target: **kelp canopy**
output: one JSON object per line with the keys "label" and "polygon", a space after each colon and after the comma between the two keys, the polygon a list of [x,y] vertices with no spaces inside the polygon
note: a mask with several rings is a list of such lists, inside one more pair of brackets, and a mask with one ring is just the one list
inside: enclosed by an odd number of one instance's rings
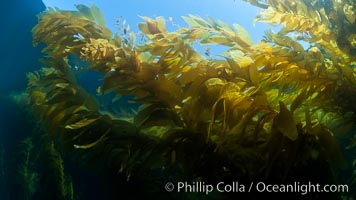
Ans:
{"label": "kelp canopy", "polygon": [[[77,11],[50,9],[39,15],[40,22],[33,29],[34,44],[45,43],[43,69],[28,74],[28,92],[31,98],[30,105],[40,123],[46,127],[48,140],[53,141],[64,151],[80,152],[84,159],[88,159],[105,168],[124,175],[128,179],[167,180],[167,173],[171,178],[184,177],[188,180],[202,180],[210,182],[235,179],[241,181],[259,180],[284,182],[314,180],[326,183],[339,181],[339,169],[352,169],[352,160],[345,161],[344,156],[355,152],[356,69],[356,18],[354,1],[289,0],[285,1],[267,0],[246,0],[251,4],[264,8],[255,20],[283,26],[278,33],[267,31],[259,43],[254,44],[246,30],[238,24],[231,25],[210,18],[206,19],[192,15],[183,17],[189,26],[172,32],[166,31],[164,17],[150,18],[145,16],[139,26],[144,42],[136,43],[134,33],[113,34],[104,25],[104,19],[97,7],[77,6]],[[99,95],[114,93],[118,98],[122,96],[134,96],[132,101],[142,104],[132,120],[125,120],[120,116],[101,112],[96,100],[77,83],[70,60],[71,56],[77,56],[88,65],[83,69],[101,73],[104,79],[97,91]],[[207,56],[195,49],[195,44],[224,46],[228,49],[218,57]],[[355,185],[356,176],[350,175],[347,183]],[[308,49],[304,48],[301,41],[310,45]],[[342,141],[342,149],[336,139]]]}

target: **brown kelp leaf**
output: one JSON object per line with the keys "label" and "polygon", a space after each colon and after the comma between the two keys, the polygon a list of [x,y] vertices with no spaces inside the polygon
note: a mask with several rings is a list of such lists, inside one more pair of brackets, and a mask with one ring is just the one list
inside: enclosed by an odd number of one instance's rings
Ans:
{"label": "brown kelp leaf", "polygon": [[327,158],[327,160],[330,164],[331,165],[336,168],[342,168],[346,165],[343,154],[340,148],[340,146],[334,135],[330,130],[323,126],[319,124],[312,128],[318,130],[313,132],[318,136],[319,142],[323,148],[324,153]]}
{"label": "brown kelp leaf", "polygon": [[267,4],[262,4],[262,2],[258,0],[243,0],[251,4],[252,5],[257,6],[264,9],[266,9],[270,6]]}
{"label": "brown kelp leaf", "polygon": [[63,103],[51,105],[56,108],[53,112],[51,116],[48,116],[46,117],[51,119],[46,119],[50,121],[51,125],[58,125],[63,123],[71,116],[72,112],[75,112],[78,108],[79,107],[75,105],[71,106],[67,104],[65,103],[67,102],[61,102]]}
{"label": "brown kelp leaf", "polygon": [[228,24],[222,21],[219,20],[215,22],[219,25],[215,28],[219,31],[224,35],[229,36],[234,36],[236,35],[236,31]]}
{"label": "brown kelp leaf", "polygon": [[78,145],[74,144],[73,146],[78,149],[86,149],[91,148],[95,146],[101,142],[105,141],[107,139],[106,137],[108,133],[109,133],[111,129],[108,129],[99,139],[91,143],[83,145]]}
{"label": "brown kelp leaf", "polygon": [[191,17],[194,15],[190,15],[188,16],[182,16],[183,20],[191,27],[189,28],[195,28],[204,27],[203,24],[200,23]]}
{"label": "brown kelp leaf", "polygon": [[138,25],[139,28],[142,33],[146,34],[150,34],[150,30],[148,28],[147,24],[142,22],[141,21]]}
{"label": "brown kelp leaf", "polygon": [[92,3],[90,10],[93,17],[98,24],[102,26],[105,26],[105,20],[104,16],[98,7],[93,4]]}
{"label": "brown kelp leaf", "polygon": [[292,114],[306,99],[307,95],[307,91],[305,88],[293,101],[290,108]]}
{"label": "brown kelp leaf", "polygon": [[234,44],[232,40],[227,37],[219,35],[211,35],[205,39],[201,40],[200,44],[218,44],[228,46],[233,46]]}
{"label": "brown kelp leaf", "polygon": [[146,24],[141,23],[140,25],[139,23],[139,27],[141,31],[147,34],[151,34],[153,35],[155,34],[162,33],[166,32],[165,27],[165,21],[163,17],[157,17],[155,21],[154,19],[148,17],[142,16],[139,17],[143,18],[146,22]]}
{"label": "brown kelp leaf", "polygon": [[253,44],[253,42],[250,35],[248,34],[247,30],[240,25],[238,24],[233,24],[234,27],[237,31],[237,35],[239,40],[237,41],[240,41],[239,44],[244,47],[252,46]]}
{"label": "brown kelp leaf", "polygon": [[256,66],[255,65],[251,65],[249,68],[249,72],[250,80],[254,85],[258,85],[259,83],[259,73]]}
{"label": "brown kelp leaf", "polygon": [[172,105],[176,105],[180,101],[182,93],[181,88],[174,82],[170,80],[163,78],[160,80],[152,80],[147,82],[146,86],[145,86],[148,90],[153,91],[154,95],[157,99],[157,100],[161,100],[168,103]]}
{"label": "brown kelp leaf", "polygon": [[27,79],[28,83],[29,86],[33,86],[36,85],[37,81],[38,82],[40,78],[40,76],[38,72],[30,72],[26,74]]}
{"label": "brown kelp leaf", "polygon": [[150,114],[157,110],[161,109],[161,106],[157,104],[152,104],[150,105],[144,105],[140,107],[140,109],[137,114],[134,118],[134,123],[139,125],[144,123],[150,116]]}
{"label": "brown kelp leaf", "polygon": [[345,3],[343,7],[343,11],[346,18],[351,24],[354,24],[356,19],[355,9],[354,6],[356,5],[351,5],[347,3]]}
{"label": "brown kelp leaf", "polygon": [[210,27],[209,23],[202,18],[201,17],[190,14],[189,13],[189,17],[190,17],[203,27]]}
{"label": "brown kelp leaf", "polygon": [[99,119],[99,118],[90,119],[84,118],[86,119],[83,119],[73,124],[67,125],[64,127],[67,129],[78,129],[82,127],[87,126],[92,123]]}
{"label": "brown kelp leaf", "polygon": [[161,16],[157,16],[155,20],[156,20],[157,28],[158,29],[160,33],[165,33],[166,31],[165,22],[165,18]]}
{"label": "brown kelp leaf", "polygon": [[292,113],[290,112],[282,101],[279,101],[280,111],[274,119],[274,124],[278,131],[291,140],[294,141],[298,138],[298,133],[294,119]]}
{"label": "brown kelp leaf", "polygon": [[187,35],[183,38],[186,39],[189,41],[193,41],[192,42],[197,40],[199,39],[203,39],[210,35],[206,30],[200,29],[194,29],[190,30],[185,33]]}
{"label": "brown kelp leaf", "polygon": [[202,74],[204,70],[200,68],[196,67],[192,67],[186,72],[182,73],[182,75],[179,80],[179,82],[183,85],[185,85],[196,80],[197,77],[201,76],[201,74]]}
{"label": "brown kelp leaf", "polygon": [[82,4],[77,4],[79,5],[75,5],[75,6],[78,10],[80,13],[81,14],[86,17],[86,18],[90,20],[94,20],[94,17],[93,16],[90,8]]}

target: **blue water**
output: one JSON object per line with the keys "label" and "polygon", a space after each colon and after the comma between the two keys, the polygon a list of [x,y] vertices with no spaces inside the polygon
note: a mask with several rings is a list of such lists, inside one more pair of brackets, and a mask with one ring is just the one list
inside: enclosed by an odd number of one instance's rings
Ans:
{"label": "blue water", "polygon": [[31,122],[28,118],[28,116],[23,107],[16,105],[12,100],[10,96],[15,93],[20,93],[26,89],[26,72],[33,70],[38,69],[40,65],[38,61],[40,54],[40,48],[33,48],[32,41],[31,29],[37,22],[36,14],[45,9],[45,5],[40,1],[15,0],[17,1],[7,1],[2,3],[0,15],[1,26],[0,37],[1,44],[0,53],[0,74],[1,74],[0,89],[0,156],[2,160],[0,163],[1,170],[0,171],[0,199],[16,199],[16,184],[12,181],[8,181],[16,178],[12,176],[17,172],[13,169],[15,160],[15,156],[14,152],[19,141],[27,135],[29,135],[35,123]]}
{"label": "blue water", "polygon": [[241,0],[223,0],[219,1],[211,0],[184,0],[174,1],[156,0],[152,1],[132,0],[127,2],[106,0],[79,0],[71,1],[49,0],[42,1],[49,7],[58,7],[62,9],[75,9],[75,4],[80,4],[89,5],[93,3],[101,9],[106,19],[106,26],[114,31],[117,30],[116,19],[123,21],[124,20],[131,25],[131,30],[138,31],[138,23],[144,21],[138,16],[145,16],[153,18],[161,15],[167,19],[167,25],[168,29],[173,31],[177,29],[177,26],[186,27],[186,24],[182,18],[184,16],[191,14],[205,18],[209,16],[216,20],[220,20],[229,24],[238,23],[248,30],[251,35],[253,40],[257,42],[261,39],[261,35],[266,30],[272,28],[268,25],[263,23],[257,23],[253,25],[254,16],[261,10]]}

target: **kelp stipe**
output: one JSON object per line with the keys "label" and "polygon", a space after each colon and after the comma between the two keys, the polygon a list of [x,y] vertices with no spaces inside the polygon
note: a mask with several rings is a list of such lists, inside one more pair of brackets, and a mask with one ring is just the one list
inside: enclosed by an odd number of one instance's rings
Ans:
{"label": "kelp stipe", "polygon": [[41,173],[42,193],[42,198],[47,198],[59,200],[69,200],[73,198],[73,189],[71,184],[66,184],[66,179],[64,170],[63,161],[59,152],[55,148],[53,143],[46,143],[43,147],[40,158],[41,158],[41,164],[40,168]]}
{"label": "kelp stipe", "polygon": [[[338,44],[343,33],[333,21],[342,22],[346,27],[355,26],[350,12],[344,13],[346,21],[340,21],[334,14],[329,18],[328,13],[342,14],[337,7],[325,7],[325,1],[288,1],[288,3],[272,1],[247,1],[268,10],[257,16],[257,20],[284,25],[279,33],[268,31],[259,43],[253,44],[246,30],[238,24],[231,26],[223,22],[190,15],[183,18],[190,26],[173,32],[166,31],[164,17],[151,18],[143,17],[144,21],[138,25],[146,41],[135,45],[134,37],[124,38],[117,34],[113,36],[103,23],[96,7],[79,6],[77,11],[49,10],[41,14],[39,23],[33,30],[35,44],[42,42],[48,45],[42,50],[48,57],[43,62],[47,67],[37,72],[29,73],[28,92],[31,98],[30,105],[40,122],[47,128],[50,138],[58,141],[63,150],[80,152],[84,159],[96,164],[99,169],[107,169],[125,176],[127,180],[168,180],[164,175],[171,171],[173,181],[185,176],[189,180],[203,180],[214,182],[236,177],[243,182],[261,179],[268,182],[291,183],[296,177],[303,181],[311,180],[327,184],[338,181],[340,168],[350,167],[350,163],[345,161],[336,137],[354,138],[355,102],[353,97],[356,92],[354,54],[345,47],[352,47],[352,40],[347,46]],[[67,57],[71,55],[78,56],[90,65],[85,69],[103,73],[103,84],[97,89],[100,94],[111,93],[134,96],[133,101],[143,104],[132,121],[126,121],[117,116],[100,112],[96,100],[77,84]],[[221,54],[220,59],[210,56],[206,57],[194,48],[195,43],[226,46],[227,50]],[[296,39],[300,39],[312,44],[306,51]],[[295,39],[291,35],[292,31],[298,35]],[[345,2],[346,7],[352,4]]]}
{"label": "kelp stipe", "polygon": [[19,150],[17,158],[18,158],[18,165],[17,169],[16,182],[19,187],[18,188],[18,192],[17,196],[19,199],[23,199],[28,200],[33,198],[36,191],[38,190],[39,186],[39,175],[36,168],[35,164],[36,158],[34,152],[34,146],[31,138],[29,137],[21,141],[19,145]]}
{"label": "kelp stipe", "polygon": [[[73,185],[69,175],[64,173],[63,161],[59,152],[54,148],[53,142],[49,142],[43,139],[44,138],[34,137],[39,140],[35,143],[33,137],[28,137],[19,143],[15,161],[17,165],[16,173],[14,182],[17,186],[16,194],[10,194],[17,199],[49,199],[68,200],[73,199],[76,195],[74,192]],[[37,145],[41,143],[41,147]]]}

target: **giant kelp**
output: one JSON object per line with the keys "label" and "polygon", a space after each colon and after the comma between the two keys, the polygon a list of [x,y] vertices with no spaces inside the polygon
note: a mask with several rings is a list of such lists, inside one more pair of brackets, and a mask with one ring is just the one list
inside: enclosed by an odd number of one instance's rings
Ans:
{"label": "giant kelp", "polygon": [[[63,161],[59,152],[54,147],[53,143],[40,139],[36,135],[34,138],[28,137],[19,143],[18,147],[18,151],[16,154],[16,162],[17,166],[16,171],[15,180],[9,180],[9,185],[14,181],[16,185],[16,194],[12,194],[14,199],[49,199],[47,198],[56,199],[74,199],[74,193],[70,178],[64,171]],[[42,146],[38,146],[37,142],[33,142],[35,138],[41,141]]]}
{"label": "giant kelp", "polygon": [[59,152],[55,148],[53,143],[48,143],[43,145],[41,155],[41,162],[42,166],[38,167],[42,170],[39,170],[41,174],[41,193],[42,191],[41,197],[44,199],[48,199],[48,198],[60,200],[70,200],[74,199],[73,189],[70,180],[67,184],[66,182],[71,179],[67,178],[64,170],[63,161]]}
{"label": "giant kelp", "polygon": [[32,142],[31,138],[25,138],[19,145],[20,150],[18,154],[19,160],[18,168],[17,170],[16,181],[19,187],[18,188],[18,198],[25,199],[32,199],[39,185],[39,181],[38,174],[35,168],[36,168],[33,161],[36,160],[34,152],[34,146]]}
{"label": "giant kelp", "polygon": [[[163,17],[152,18],[142,17],[144,21],[138,25],[145,42],[136,43],[134,33],[129,36],[111,33],[105,26],[101,15],[96,7],[77,6],[78,11],[66,11],[58,9],[50,9],[39,15],[40,21],[33,30],[34,44],[45,43],[43,51],[47,56],[42,62],[47,66],[39,71],[28,74],[29,84],[28,91],[31,97],[31,107],[48,131],[48,136],[68,151],[79,151],[87,159],[115,170],[125,175],[128,181],[132,177],[151,177],[153,172],[163,174],[174,171],[190,180],[198,178],[209,181],[214,181],[236,176],[247,182],[262,177],[266,180],[293,181],[291,174],[302,176],[302,169],[317,170],[311,167],[318,164],[327,166],[323,172],[317,171],[328,177],[324,182],[337,180],[337,171],[346,165],[335,137],[352,138],[355,118],[355,59],[352,28],[355,22],[352,2],[337,3],[333,1],[270,1],[247,1],[265,9],[255,20],[263,21],[284,26],[278,33],[267,31],[260,43],[254,44],[246,30],[238,24],[229,25],[223,22],[191,15],[183,17],[189,26],[173,32],[167,31]],[[125,95],[133,96],[133,101],[142,104],[132,121],[126,121],[115,115],[101,112],[98,108],[97,101],[78,84],[69,61],[73,54],[88,63],[85,69],[103,74],[103,81],[97,90],[100,95],[114,93],[119,97]],[[203,45],[219,45],[228,48],[219,58],[204,55],[195,48],[196,43]],[[298,40],[303,40],[311,45],[306,50]],[[347,44],[341,43],[344,37],[351,38]],[[354,144],[349,141],[347,145],[352,149]]]}

